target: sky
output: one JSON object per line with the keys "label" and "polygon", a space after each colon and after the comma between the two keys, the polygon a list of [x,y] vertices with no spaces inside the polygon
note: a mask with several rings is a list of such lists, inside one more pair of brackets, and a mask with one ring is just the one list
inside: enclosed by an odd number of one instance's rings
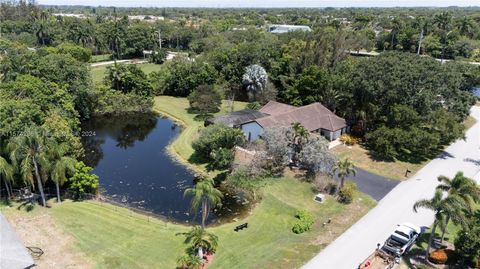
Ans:
{"label": "sky", "polygon": [[97,6],[150,7],[212,7],[216,8],[231,7],[237,8],[244,7],[301,7],[384,7],[407,6],[435,6],[439,7],[452,6],[480,6],[480,0],[389,0],[307,0],[37,0],[38,3],[48,5],[74,5]]}

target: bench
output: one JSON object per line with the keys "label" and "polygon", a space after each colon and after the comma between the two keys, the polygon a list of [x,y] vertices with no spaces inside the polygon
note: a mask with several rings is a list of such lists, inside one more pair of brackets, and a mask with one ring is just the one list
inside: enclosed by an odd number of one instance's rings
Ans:
{"label": "bench", "polygon": [[245,229],[243,228],[248,228],[248,223],[244,223],[244,224],[239,225],[234,228],[234,231],[237,232],[240,230]]}

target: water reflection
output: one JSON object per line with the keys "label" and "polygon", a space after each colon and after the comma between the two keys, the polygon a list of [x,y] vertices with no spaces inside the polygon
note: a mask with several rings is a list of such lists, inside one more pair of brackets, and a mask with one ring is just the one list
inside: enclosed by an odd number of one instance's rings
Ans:
{"label": "water reflection", "polygon": [[[142,114],[125,117],[96,118],[84,123],[82,127],[83,134],[93,134],[81,137],[86,150],[85,163],[94,168],[93,172],[100,177],[100,186],[105,195],[119,202],[124,203],[159,214],[180,222],[198,222],[201,214],[190,213],[190,198],[184,198],[183,193],[185,189],[192,186],[194,181],[194,174],[184,166],[174,161],[166,151],[166,147],[181,131],[171,120],[151,115]],[[226,193],[222,208],[209,215],[209,223],[224,222],[240,216],[245,213],[248,206],[243,197]]]}

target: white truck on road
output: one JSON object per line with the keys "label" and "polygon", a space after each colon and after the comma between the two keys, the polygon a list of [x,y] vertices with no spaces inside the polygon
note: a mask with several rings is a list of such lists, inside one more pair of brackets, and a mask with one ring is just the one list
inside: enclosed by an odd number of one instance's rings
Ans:
{"label": "white truck on road", "polygon": [[405,223],[398,226],[395,231],[391,234],[382,247],[378,243],[378,248],[365,260],[359,265],[358,269],[390,269],[394,267],[400,261],[400,257],[410,249],[413,245],[418,237],[421,233],[421,228],[409,223]]}

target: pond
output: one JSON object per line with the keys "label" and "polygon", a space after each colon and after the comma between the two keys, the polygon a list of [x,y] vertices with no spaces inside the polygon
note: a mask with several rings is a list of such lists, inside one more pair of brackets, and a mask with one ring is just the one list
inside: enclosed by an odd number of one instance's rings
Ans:
{"label": "pond", "polygon": [[[82,140],[85,150],[84,162],[95,169],[92,172],[99,176],[101,195],[111,200],[135,208],[144,210],[167,218],[171,221],[185,223],[200,222],[201,213],[196,214],[191,212],[190,207],[191,198],[182,196],[185,189],[193,186],[195,175],[183,165],[175,161],[168,153],[166,148],[181,131],[181,128],[169,119],[147,114],[129,116],[94,118],[82,124]],[[227,222],[247,212],[247,206],[244,199],[235,195],[226,195],[223,203],[223,208],[209,215],[208,224]]]}

